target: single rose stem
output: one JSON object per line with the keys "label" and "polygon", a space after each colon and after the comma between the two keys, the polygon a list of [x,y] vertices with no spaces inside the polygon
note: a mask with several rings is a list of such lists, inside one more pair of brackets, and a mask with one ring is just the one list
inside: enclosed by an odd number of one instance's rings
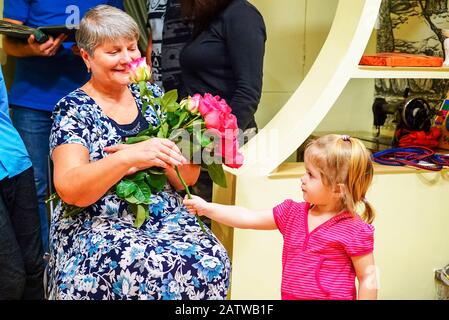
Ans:
{"label": "single rose stem", "polygon": [[[193,199],[192,198],[189,188],[182,177],[179,171],[178,166],[175,166],[175,170],[179,179],[184,187],[189,199]],[[206,235],[207,233],[205,229],[204,224],[198,215],[195,215],[200,226],[202,230]]]}

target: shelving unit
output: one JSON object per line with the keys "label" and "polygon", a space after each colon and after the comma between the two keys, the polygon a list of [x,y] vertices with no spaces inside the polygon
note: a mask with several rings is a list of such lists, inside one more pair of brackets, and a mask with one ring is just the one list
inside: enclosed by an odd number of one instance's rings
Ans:
{"label": "shelving unit", "polygon": [[411,78],[418,79],[416,78],[439,79],[445,79],[449,78],[449,67],[386,67],[364,66],[359,66],[353,71],[352,78]]}
{"label": "shelving unit", "polygon": [[[246,163],[238,170],[225,168],[231,187],[224,189],[214,186],[214,202],[230,204],[257,209],[271,208],[288,198],[302,202],[299,178],[304,171],[303,163],[282,163],[312,134],[335,103],[351,79],[362,78],[449,78],[449,68],[393,68],[358,66],[360,59],[364,52],[374,27],[382,0],[339,0],[334,20],[326,41],[308,74],[284,106],[262,130],[242,148]],[[447,246],[449,230],[449,202],[443,202],[449,189],[449,178],[447,172],[436,173],[407,168],[377,166],[373,185],[367,197],[379,212],[374,224],[376,231],[375,257],[380,274],[379,298],[384,299],[430,299],[434,297],[433,270],[446,265],[449,258]],[[235,229],[213,223],[213,231],[227,247],[232,259],[233,269],[231,291],[231,299],[280,299],[282,237],[278,231],[259,231]]]}

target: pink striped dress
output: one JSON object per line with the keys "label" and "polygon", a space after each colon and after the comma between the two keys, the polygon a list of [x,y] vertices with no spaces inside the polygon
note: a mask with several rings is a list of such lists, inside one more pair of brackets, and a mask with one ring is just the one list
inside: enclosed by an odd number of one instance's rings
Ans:
{"label": "pink striped dress", "polygon": [[337,215],[320,225],[309,233],[308,222],[308,213],[310,204],[305,202],[298,203],[291,200],[287,200],[273,208],[274,219],[284,239],[282,258],[282,277],[281,294],[283,300],[309,299],[353,300],[357,298],[355,283],[355,271],[350,257],[364,255],[372,252],[374,243],[374,227],[366,223],[358,216],[354,217],[350,212],[346,211]]}

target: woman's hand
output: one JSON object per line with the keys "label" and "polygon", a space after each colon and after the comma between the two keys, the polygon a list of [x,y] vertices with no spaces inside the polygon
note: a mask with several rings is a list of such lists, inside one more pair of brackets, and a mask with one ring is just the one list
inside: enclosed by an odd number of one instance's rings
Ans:
{"label": "woman's hand", "polygon": [[209,210],[210,203],[209,203],[200,197],[193,195],[192,194],[192,199],[188,199],[188,198],[187,194],[186,196],[183,201],[183,202],[190,214],[196,214],[201,216],[203,215],[207,215],[210,209]]}
{"label": "woman's hand", "polygon": [[144,169],[152,167],[160,167],[165,168],[173,166],[181,166],[188,161],[182,156],[181,152],[174,142],[167,139],[153,138],[148,140],[134,144],[120,144],[105,148],[105,152],[112,153],[121,152],[130,166],[130,168],[127,174],[131,174]]}

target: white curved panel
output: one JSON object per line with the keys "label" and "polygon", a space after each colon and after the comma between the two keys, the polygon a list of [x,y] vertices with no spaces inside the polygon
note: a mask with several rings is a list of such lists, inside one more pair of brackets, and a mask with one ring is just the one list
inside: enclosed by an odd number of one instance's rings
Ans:
{"label": "white curved panel", "polygon": [[[261,130],[258,135],[244,146],[242,150],[247,160],[239,170],[228,170],[238,176],[243,175],[267,175],[275,169],[301,145],[319,124],[333,105],[357,69],[358,63],[368,42],[377,18],[381,0],[340,0],[331,29],[319,55],[306,77],[278,114]],[[277,156],[267,157],[267,148],[273,148],[273,153]],[[271,137],[275,139],[271,144],[267,144],[268,139],[260,139],[264,137]]]}

